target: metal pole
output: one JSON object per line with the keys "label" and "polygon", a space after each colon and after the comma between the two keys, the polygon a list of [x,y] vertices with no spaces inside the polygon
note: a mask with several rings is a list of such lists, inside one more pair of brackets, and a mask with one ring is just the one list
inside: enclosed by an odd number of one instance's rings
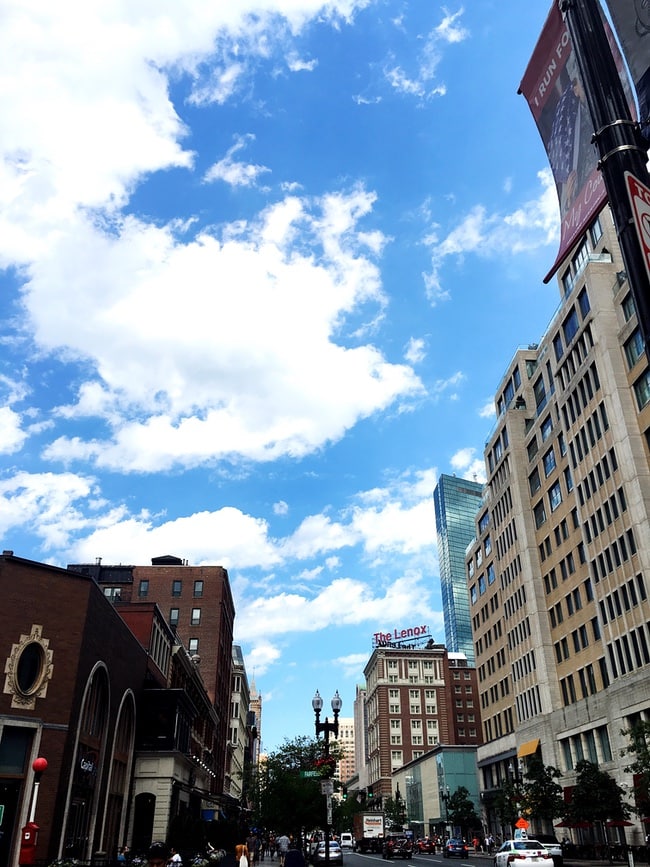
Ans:
{"label": "metal pole", "polygon": [[599,165],[606,188],[631,291],[635,302],[639,327],[644,338],[647,354],[650,359],[650,281],[634,223],[634,215],[628,193],[625,172],[631,172],[643,185],[650,186],[650,178],[646,166],[648,159],[648,144],[642,136],[638,125],[632,118],[611,49],[597,0],[559,0],[559,8],[563,12],[574,50],[594,130],[594,141],[598,149]]}

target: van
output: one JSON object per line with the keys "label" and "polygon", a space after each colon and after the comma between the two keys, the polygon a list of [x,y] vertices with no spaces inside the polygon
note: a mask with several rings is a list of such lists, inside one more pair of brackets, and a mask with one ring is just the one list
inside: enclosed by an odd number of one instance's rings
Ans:
{"label": "van", "polygon": [[353,849],[354,847],[353,835],[349,832],[342,832],[340,836],[340,845],[341,849]]}

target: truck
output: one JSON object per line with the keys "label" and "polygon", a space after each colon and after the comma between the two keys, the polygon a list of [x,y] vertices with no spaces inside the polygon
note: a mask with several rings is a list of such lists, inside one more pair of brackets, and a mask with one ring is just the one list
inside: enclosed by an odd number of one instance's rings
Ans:
{"label": "truck", "polygon": [[383,845],[385,828],[384,814],[380,812],[361,812],[354,814],[353,821],[354,851],[365,853],[370,852],[381,854]]}

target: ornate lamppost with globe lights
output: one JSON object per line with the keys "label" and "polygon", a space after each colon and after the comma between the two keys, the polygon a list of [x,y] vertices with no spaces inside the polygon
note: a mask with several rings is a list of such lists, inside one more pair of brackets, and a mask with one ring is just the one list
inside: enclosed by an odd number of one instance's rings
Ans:
{"label": "ornate lamppost with globe lights", "polygon": [[321,777],[325,778],[322,783],[323,790],[325,794],[327,813],[325,829],[325,865],[329,867],[330,859],[330,829],[332,822],[332,804],[331,799],[333,788],[330,780],[333,775],[336,762],[331,758],[329,750],[329,738],[331,733],[337,738],[339,729],[338,718],[342,705],[342,700],[337,689],[331,701],[331,705],[334,716],[333,723],[326,717],[324,722],[320,722],[320,716],[323,706],[323,700],[318,690],[317,690],[312,700],[312,705],[315,715],[315,721],[316,739],[322,732],[324,736],[325,757],[320,761]]}

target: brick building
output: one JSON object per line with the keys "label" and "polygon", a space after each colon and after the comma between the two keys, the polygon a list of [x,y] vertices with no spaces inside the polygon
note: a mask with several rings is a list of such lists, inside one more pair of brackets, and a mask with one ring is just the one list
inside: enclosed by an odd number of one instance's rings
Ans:
{"label": "brick building", "polygon": [[144,602],[156,602],[176,635],[198,666],[218,717],[217,742],[214,764],[217,788],[224,793],[226,789],[226,772],[229,761],[227,746],[229,740],[234,607],[227,571],[219,566],[190,566],[182,558],[166,555],[153,558],[150,566],[123,565],[81,564],[69,565],[69,569],[92,577],[101,587],[104,593],[119,608]]}
{"label": "brick building", "polygon": [[[3,805],[0,867],[18,864],[20,830],[29,819],[34,782],[33,761],[40,756],[49,762],[38,789],[35,818],[40,829],[35,859],[46,862],[59,858],[112,858],[121,844],[143,849],[155,837],[175,840],[178,847],[197,843],[203,830],[200,823],[206,809],[222,802],[215,769],[218,719],[197,664],[182,646],[155,603],[115,607],[90,576],[15,557],[6,550],[0,557],[0,580],[3,590],[0,651],[4,660],[5,681],[0,701],[0,793]],[[185,832],[189,827],[194,837],[190,840]]]}
{"label": "brick building", "polygon": [[403,766],[431,751],[440,744],[476,747],[482,742],[481,723],[475,670],[462,654],[450,654],[445,647],[430,640],[425,644],[408,647],[384,645],[375,648],[365,668],[368,738],[366,772],[368,790],[372,789],[374,799],[393,795],[392,774]]}
{"label": "brick building", "polygon": [[147,680],[165,682],[162,672],[152,663],[147,652],[91,579],[55,567],[14,557],[11,551],[0,555],[0,580],[3,592],[0,635],[0,655],[4,662],[5,679],[0,704],[0,787],[4,809],[0,842],[0,867],[17,864],[21,829],[29,818],[33,781],[32,762],[40,755],[49,762],[40,784],[35,819],[40,828],[36,856],[39,860],[64,855],[85,858],[98,851],[115,851],[127,828],[128,797],[135,752],[136,708]]}

